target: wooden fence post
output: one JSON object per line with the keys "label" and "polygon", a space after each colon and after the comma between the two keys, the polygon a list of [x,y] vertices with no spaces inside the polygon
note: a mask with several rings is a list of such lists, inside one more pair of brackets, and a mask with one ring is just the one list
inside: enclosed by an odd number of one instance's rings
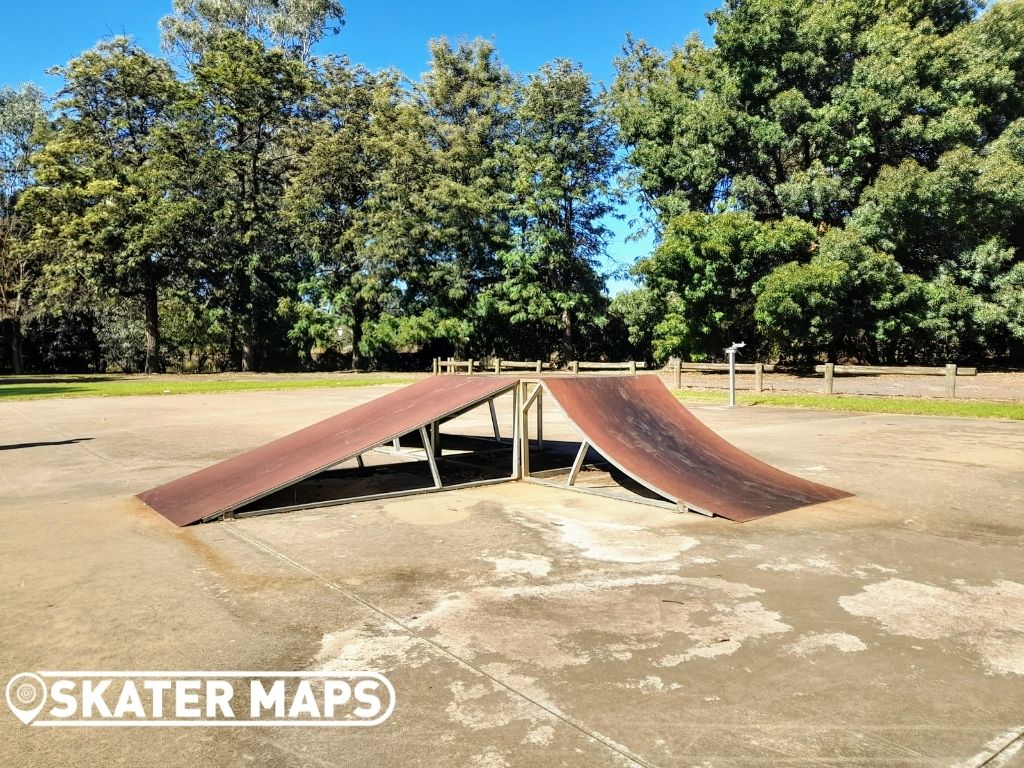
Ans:
{"label": "wooden fence post", "polygon": [[439,362],[439,358],[434,357],[436,358],[432,358],[432,375],[438,375],[440,370]]}
{"label": "wooden fence post", "polygon": [[496,357],[494,364],[494,374],[501,374],[501,359]]}
{"label": "wooden fence post", "polygon": [[763,386],[764,364],[759,362],[755,364],[754,372],[755,376],[754,383],[754,391],[758,393],[763,392]]}
{"label": "wooden fence post", "polygon": [[681,358],[674,358],[674,389],[678,391],[682,389],[682,379]]}
{"label": "wooden fence post", "polygon": [[636,362],[632,360],[630,361],[629,362],[629,372],[631,375],[635,375],[637,370]]}
{"label": "wooden fence post", "polygon": [[826,363],[824,367],[824,394],[829,395],[833,395],[833,387],[834,365],[833,363]]}
{"label": "wooden fence post", "polygon": [[536,373],[540,374],[542,371],[542,360],[537,360],[536,363]]}
{"label": "wooden fence post", "polygon": [[957,364],[948,364],[945,366],[946,372],[946,395],[951,398],[955,398],[955,393],[957,370]]}
{"label": "wooden fence post", "polygon": [[472,376],[474,371],[474,363],[473,359],[469,359],[468,361],[467,370],[469,376]]}
{"label": "wooden fence post", "polygon": [[571,373],[575,374],[579,374],[579,361],[573,361],[570,363]]}

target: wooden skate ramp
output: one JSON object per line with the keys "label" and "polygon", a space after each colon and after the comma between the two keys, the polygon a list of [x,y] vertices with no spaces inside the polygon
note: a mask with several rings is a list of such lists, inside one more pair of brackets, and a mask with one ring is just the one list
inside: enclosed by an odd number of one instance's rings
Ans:
{"label": "wooden skate ramp", "polygon": [[254,449],[139,494],[141,500],[178,526],[215,518],[298,482],[417,429],[453,416],[515,387],[519,379],[498,376],[476,377],[434,376],[395,391]]}
{"label": "wooden skate ramp", "polygon": [[848,497],[849,493],[793,476],[752,457],[721,438],[690,413],[655,376],[575,378],[543,377],[542,384],[595,450],[617,468],[652,491],[691,510],[724,517],[737,521],[745,521],[813,504]]}

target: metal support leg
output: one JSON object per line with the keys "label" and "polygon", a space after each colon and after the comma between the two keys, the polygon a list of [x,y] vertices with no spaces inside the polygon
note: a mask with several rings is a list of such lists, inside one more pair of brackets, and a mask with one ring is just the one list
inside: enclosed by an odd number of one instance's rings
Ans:
{"label": "metal support leg", "polygon": [[431,442],[433,449],[433,455],[436,457],[442,457],[442,450],[440,436],[439,422],[436,421],[431,423],[430,432]]}
{"label": "metal support leg", "polygon": [[532,402],[532,398],[527,398],[527,385],[524,381],[521,385],[521,406],[518,408],[517,417],[519,425],[519,435],[521,451],[521,466],[523,478],[529,477],[530,473],[529,464],[529,421],[528,414],[530,406]]}
{"label": "metal support leg", "polygon": [[488,401],[495,441],[501,443],[501,438],[495,406],[493,398]]}
{"label": "metal support leg", "polygon": [[519,399],[519,388],[517,387],[512,390],[512,396],[513,400],[512,405],[513,420],[512,435],[512,463],[511,478],[518,480],[521,476],[521,459],[520,452],[519,411],[518,407]]}
{"label": "metal support leg", "polygon": [[588,441],[582,441],[568,477],[567,486],[573,486],[582,467],[590,447]]}
{"label": "metal support leg", "polygon": [[357,466],[360,468],[364,468],[365,464],[363,459],[362,454],[358,454],[356,457]]}
{"label": "metal support leg", "polygon": [[430,440],[426,427],[424,426],[419,429],[425,452],[430,468],[434,483],[434,488],[441,488],[442,485],[437,465],[432,442]]}
{"label": "metal support leg", "polygon": [[544,445],[543,428],[543,388],[539,383],[537,386],[536,400],[537,406],[537,439],[539,449],[543,450]]}
{"label": "metal support leg", "polygon": [[402,448],[401,450],[400,438],[396,437],[393,441],[393,447],[396,452],[401,452]]}

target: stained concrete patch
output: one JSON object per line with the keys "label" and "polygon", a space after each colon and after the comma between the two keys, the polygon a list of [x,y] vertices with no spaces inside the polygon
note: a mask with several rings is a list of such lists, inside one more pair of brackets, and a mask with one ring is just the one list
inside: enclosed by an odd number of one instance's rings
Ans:
{"label": "stained concrete patch", "polygon": [[314,668],[325,671],[375,669],[386,671],[398,668],[418,668],[431,661],[429,645],[410,634],[398,632],[388,633],[377,633],[356,629],[345,629],[324,635],[320,648],[313,663]]}
{"label": "stained concrete patch", "polygon": [[844,653],[851,653],[861,651],[867,648],[866,644],[855,636],[845,633],[811,633],[803,636],[786,648],[789,653],[798,656],[806,656],[829,650],[834,650]]}
{"label": "stained concrete patch", "polygon": [[889,633],[927,640],[950,640],[973,651],[989,673],[1024,675],[1024,584],[1003,580],[996,581],[990,586],[971,586],[964,583],[957,584],[952,589],[895,578],[864,587],[861,593],[839,598],[840,605],[851,614],[876,620]]}
{"label": "stained concrete patch", "polygon": [[577,518],[544,513],[545,525],[539,525],[535,522],[519,518],[521,524],[548,532],[556,532],[561,543],[576,551],[581,558],[606,562],[626,564],[639,564],[671,561],[680,554],[694,548],[700,543],[698,539],[664,530],[653,530],[646,526]]}
{"label": "stained concrete patch", "polygon": [[483,557],[482,559],[494,565],[494,573],[497,578],[536,577],[546,576],[550,571],[552,562],[551,558],[525,553],[514,553],[510,556],[502,557]]}

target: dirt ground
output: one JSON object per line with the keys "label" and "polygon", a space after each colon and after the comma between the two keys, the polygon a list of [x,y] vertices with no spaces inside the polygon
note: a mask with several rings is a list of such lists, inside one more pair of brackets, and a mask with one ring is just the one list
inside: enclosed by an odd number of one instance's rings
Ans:
{"label": "dirt ground", "polygon": [[[31,728],[0,712],[0,765],[341,766],[1000,766],[1020,764],[1024,751],[1024,423],[759,408],[694,407],[699,418],[739,447],[787,471],[850,491],[854,497],[741,524],[521,483],[249,518],[177,529],[133,498],[133,494],[392,390],[382,388],[0,402],[0,683],[25,670],[263,670],[366,669],[385,673],[398,691],[395,713],[384,724],[368,729],[115,728],[89,729]],[[458,419],[458,428],[485,435],[491,424],[486,409]],[[573,428],[548,408],[545,436],[571,440]]]}

